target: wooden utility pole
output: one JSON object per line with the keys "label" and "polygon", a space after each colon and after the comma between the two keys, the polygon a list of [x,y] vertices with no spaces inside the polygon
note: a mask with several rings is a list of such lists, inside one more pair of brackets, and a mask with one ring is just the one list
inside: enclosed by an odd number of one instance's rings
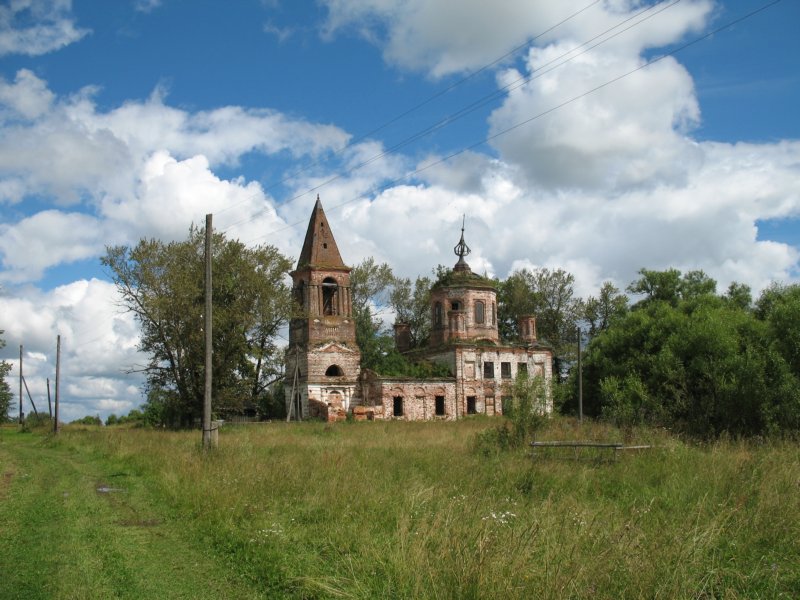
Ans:
{"label": "wooden utility pole", "polygon": [[60,348],[61,350],[60,334],[57,337],[56,371],[55,382],[55,400],[54,423],[54,434],[59,433],[59,404],[60,394],[59,396],[60,388]]}
{"label": "wooden utility pole", "polygon": [[46,381],[47,383],[47,388],[48,402],[49,414],[51,420],[53,417],[53,409],[51,400],[50,385],[50,381],[48,377]]}
{"label": "wooden utility pole", "polygon": [[210,449],[212,444],[211,419],[212,368],[212,345],[213,341],[212,332],[212,214],[206,214],[205,243],[205,309],[204,314],[205,352],[205,379],[202,444],[205,450]]}
{"label": "wooden utility pole", "polygon": [[22,425],[24,424],[23,406],[23,345],[20,345],[19,356],[19,424]]}
{"label": "wooden utility pole", "polygon": [[578,354],[577,356],[578,378],[578,393],[579,415],[579,422],[583,423],[583,401],[582,378],[582,367],[581,356],[582,352],[581,347],[581,331],[579,327],[577,330],[577,350]]}

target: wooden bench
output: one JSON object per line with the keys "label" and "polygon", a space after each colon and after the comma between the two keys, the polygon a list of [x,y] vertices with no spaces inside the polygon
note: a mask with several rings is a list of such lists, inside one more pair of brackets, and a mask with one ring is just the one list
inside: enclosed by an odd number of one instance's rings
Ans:
{"label": "wooden bench", "polygon": [[631,445],[627,446],[621,443],[594,442],[590,441],[534,441],[529,444],[533,447],[532,456],[535,457],[537,448],[572,448],[574,453],[574,459],[578,461],[580,448],[590,448],[604,450],[613,451],[614,460],[616,460],[620,451],[638,451],[653,448],[649,445]]}

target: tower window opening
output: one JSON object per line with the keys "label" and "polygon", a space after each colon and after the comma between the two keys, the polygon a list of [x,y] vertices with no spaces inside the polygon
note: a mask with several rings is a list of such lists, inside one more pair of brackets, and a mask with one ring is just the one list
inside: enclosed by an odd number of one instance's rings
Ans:
{"label": "tower window opening", "polygon": [[443,311],[441,302],[436,302],[434,306],[434,326],[441,327],[443,323]]}
{"label": "tower window opening", "polygon": [[475,320],[476,324],[483,324],[485,320],[485,306],[483,301],[476,301],[474,309],[475,316]]}
{"label": "tower window opening", "polygon": [[331,377],[340,377],[344,375],[343,370],[339,366],[334,364],[328,367],[325,373],[326,376]]}
{"label": "tower window opening", "polygon": [[335,280],[329,277],[323,280],[322,284],[323,306],[323,315],[335,315],[338,311],[338,286]]}
{"label": "tower window opening", "polygon": [[460,301],[456,300],[451,303],[451,310],[456,311],[462,310],[461,309],[461,305]]}

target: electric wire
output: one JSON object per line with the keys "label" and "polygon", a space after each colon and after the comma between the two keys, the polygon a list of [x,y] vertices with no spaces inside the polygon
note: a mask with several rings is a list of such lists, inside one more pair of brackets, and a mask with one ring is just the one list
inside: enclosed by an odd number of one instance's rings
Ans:
{"label": "electric wire", "polygon": [[[685,43],[628,71],[532,116],[495,133],[425,165],[373,188],[358,196],[326,209],[328,213],[338,210],[369,195],[374,195],[411,178],[429,169],[444,163],[466,152],[472,150],[569,105],[652,65],[657,63],[748,19],[779,3],[782,0],[774,0],[760,7]],[[264,235],[249,240],[246,245],[305,223],[304,220],[288,224]]]}
{"label": "electric wire", "polygon": [[[602,0],[594,0],[582,8],[566,17],[535,36],[530,37],[501,56],[473,71],[435,93],[369,131],[351,140],[346,144],[332,153],[333,157],[341,155],[348,149],[376,134],[441,97],[507,59],[513,56],[522,49],[529,46],[538,39],[552,32],[600,2]],[[323,163],[324,159],[320,158],[286,175],[281,179],[263,188],[265,190],[270,190]],[[254,195],[230,206],[223,208],[215,214],[219,215],[240,205],[255,197]]]}
{"label": "electric wire", "polygon": [[[456,112],[445,117],[364,161],[339,172],[325,180],[283,201],[281,205],[285,205],[310,194],[380,159],[395,153],[400,149],[414,142],[421,140],[500,98],[507,92],[517,89],[523,85],[554,70],[635,27],[677,4],[683,0],[674,0],[669,3],[651,5],[623,20],[586,41],[557,56],[533,71],[530,75],[521,77],[463,107]],[[268,207],[248,217],[227,226],[223,232],[227,232],[235,227],[251,222],[272,208]],[[659,6],[658,10],[633,23],[591,46],[584,47]],[[542,70],[554,63],[558,63],[548,69]],[[581,52],[572,54],[583,47]],[[501,58],[490,64],[496,64]],[[557,62],[566,57],[562,62]]]}

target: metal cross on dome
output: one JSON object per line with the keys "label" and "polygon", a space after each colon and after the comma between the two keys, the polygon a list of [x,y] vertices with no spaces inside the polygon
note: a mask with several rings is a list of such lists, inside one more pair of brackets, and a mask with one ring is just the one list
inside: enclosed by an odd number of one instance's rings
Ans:
{"label": "metal cross on dome", "polygon": [[469,255],[471,251],[464,240],[464,232],[465,214],[462,220],[461,238],[458,244],[454,248],[454,252],[460,258],[454,267],[454,271],[461,272],[471,272],[470,268],[464,259],[465,256]]}
{"label": "metal cross on dome", "polygon": [[465,242],[464,238],[464,234],[465,214],[462,219],[462,223],[461,236],[459,243],[454,247],[454,251],[457,256],[461,259],[470,254],[471,250],[470,249]]}

